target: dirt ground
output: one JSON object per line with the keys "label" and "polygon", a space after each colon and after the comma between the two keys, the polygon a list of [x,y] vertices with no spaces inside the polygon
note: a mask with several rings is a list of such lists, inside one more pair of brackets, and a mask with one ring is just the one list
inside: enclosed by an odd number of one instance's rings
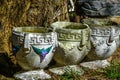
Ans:
{"label": "dirt ground", "polygon": [[[113,80],[111,79],[110,79],[104,75],[104,72],[97,70],[87,70],[83,76],[82,75],[81,80]],[[120,48],[118,48],[110,58],[107,59],[109,60],[111,64],[118,63],[119,65],[120,61]],[[120,80],[120,78],[118,79],[115,80]]]}

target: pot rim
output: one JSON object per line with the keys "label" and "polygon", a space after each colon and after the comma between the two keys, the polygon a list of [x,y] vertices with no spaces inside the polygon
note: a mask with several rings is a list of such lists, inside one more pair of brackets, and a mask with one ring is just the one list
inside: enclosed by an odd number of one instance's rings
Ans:
{"label": "pot rim", "polygon": [[104,25],[104,28],[109,27],[107,28],[111,27],[115,27],[120,26],[116,23],[113,22],[113,20],[112,22],[110,18],[87,18],[82,20],[81,19],[82,23],[88,24],[90,27],[91,29],[91,26],[96,27],[103,27]]}
{"label": "pot rim", "polygon": [[[35,26],[31,26],[27,27],[28,26],[24,27],[14,27],[12,31],[16,33],[30,34],[47,34],[56,33],[52,31],[51,28],[39,27]],[[36,31],[38,32],[33,32]],[[25,31],[25,29],[26,29],[26,30]],[[28,30],[28,31],[27,32],[27,30]]]}
{"label": "pot rim", "polygon": [[[57,32],[66,31],[70,32],[71,31],[75,32],[78,31],[88,30],[89,28],[90,27],[86,24],[79,23],[73,22],[62,21],[59,21],[52,23],[51,26],[53,29],[53,30]],[[83,26],[84,28],[73,29],[71,28],[64,28],[72,25],[73,26]]]}

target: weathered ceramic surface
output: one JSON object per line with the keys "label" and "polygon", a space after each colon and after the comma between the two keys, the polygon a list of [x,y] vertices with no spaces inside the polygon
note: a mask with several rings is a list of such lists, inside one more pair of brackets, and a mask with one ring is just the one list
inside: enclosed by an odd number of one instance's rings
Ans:
{"label": "weathered ceramic surface", "polygon": [[16,59],[17,59],[19,65],[24,69],[28,70],[38,68],[43,68],[47,67],[47,66],[50,62],[53,56],[55,47],[57,44],[57,35],[56,33],[51,31],[47,31],[46,29],[41,27],[42,28],[38,27],[16,27],[18,28],[14,28],[13,31],[12,39],[14,40],[12,40],[13,46],[13,51],[16,55]]}
{"label": "weathered ceramic surface", "polygon": [[32,71],[23,72],[19,72],[15,74],[14,75],[15,79],[22,80],[42,80],[51,79],[51,76],[48,74],[43,71],[45,70],[34,70]]}
{"label": "weathered ceramic surface", "polygon": [[[119,28],[116,26],[118,25],[110,24],[112,22],[107,21],[107,18],[105,22],[104,18],[102,22],[102,19],[93,19],[95,20],[91,19],[91,21],[89,18],[90,22],[88,22],[88,19],[86,20],[91,28],[92,32],[91,37],[90,39],[92,44],[92,48],[88,55],[87,56],[90,60],[94,60],[105,59],[111,56],[117,48],[119,45]],[[88,23],[92,22],[91,23],[91,24]],[[85,20],[84,21],[85,23]]]}
{"label": "weathered ceramic surface", "polygon": [[88,52],[90,49],[90,38],[89,40],[90,34],[90,28],[89,30],[88,26],[82,24],[69,22],[56,22],[52,24],[51,25],[51,26],[53,29],[54,30],[57,32],[58,36],[58,47],[57,47],[55,52],[54,59],[57,63],[62,65],[75,64],[79,63],[88,53]]}
{"label": "weathered ceramic surface", "polygon": [[79,15],[86,15],[92,17],[102,17],[107,16],[120,15],[120,11],[119,13],[120,7],[120,1],[118,0],[76,0],[76,13]]}

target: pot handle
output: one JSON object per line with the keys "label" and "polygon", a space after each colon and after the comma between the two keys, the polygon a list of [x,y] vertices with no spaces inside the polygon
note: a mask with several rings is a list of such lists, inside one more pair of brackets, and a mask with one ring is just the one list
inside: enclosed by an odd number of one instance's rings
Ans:
{"label": "pot handle", "polygon": [[[82,33],[81,40],[79,45],[79,50],[83,50],[84,47],[87,46],[87,43],[89,43],[89,41],[88,40],[90,40],[90,34],[91,34],[91,30],[87,24],[83,24],[84,25],[87,26],[88,30],[85,31],[85,32],[84,31],[81,32]],[[86,37],[86,33],[88,36]],[[87,39],[86,39],[87,38]]]}
{"label": "pot handle", "polygon": [[85,40],[86,36],[85,38],[85,34],[82,30],[81,34],[82,32],[81,40],[79,46],[79,50],[81,50],[82,51],[86,45],[87,43],[86,38]]}
{"label": "pot handle", "polygon": [[24,35],[24,39],[23,43],[24,47],[24,51],[25,53],[29,53],[30,47],[29,42],[30,42],[29,38],[28,40],[29,34],[25,33]]}
{"label": "pot handle", "polygon": [[110,35],[107,41],[106,42],[108,46],[111,46],[111,44],[114,40],[114,37],[115,29],[111,27],[111,30]]}

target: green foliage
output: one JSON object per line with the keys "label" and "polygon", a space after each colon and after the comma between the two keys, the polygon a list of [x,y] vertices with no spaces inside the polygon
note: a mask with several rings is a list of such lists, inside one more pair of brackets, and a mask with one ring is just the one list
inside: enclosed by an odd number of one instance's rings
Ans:
{"label": "green foliage", "polygon": [[117,63],[113,64],[110,64],[112,65],[104,69],[104,72],[106,76],[107,77],[114,80],[115,79],[116,79],[120,78],[120,64],[115,64]]}
{"label": "green foliage", "polygon": [[74,80],[74,77],[70,75],[62,75],[61,77],[60,75],[60,80]]}
{"label": "green foliage", "polygon": [[80,80],[80,75],[78,75],[82,72],[78,71],[77,71],[73,69],[68,66],[68,67],[65,68],[65,74],[61,76],[60,75],[60,80]]}

